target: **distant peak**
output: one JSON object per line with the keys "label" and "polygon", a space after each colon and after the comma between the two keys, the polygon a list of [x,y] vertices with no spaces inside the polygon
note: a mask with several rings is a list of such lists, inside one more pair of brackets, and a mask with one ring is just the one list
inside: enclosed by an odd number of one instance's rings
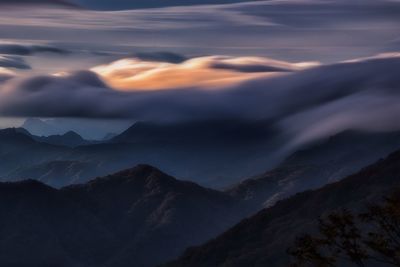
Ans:
{"label": "distant peak", "polygon": [[26,129],[22,128],[18,128],[12,127],[13,128],[9,128],[1,129],[0,132],[1,134],[6,135],[11,135],[20,134],[29,135],[29,133]]}
{"label": "distant peak", "polygon": [[162,172],[162,171],[155,167],[147,164],[139,164],[132,168],[124,170],[116,174],[117,175],[127,176],[132,175],[136,176],[147,177],[151,175],[151,174],[155,174],[158,176],[166,176],[168,175]]}
{"label": "distant peak", "polygon": [[0,136],[2,137],[2,141],[8,142],[13,141],[24,142],[24,143],[28,142],[29,143],[34,142],[34,141],[31,134],[29,132],[22,128],[8,128],[0,130]]}
{"label": "distant peak", "polygon": [[69,131],[64,134],[62,135],[65,137],[77,137],[82,138],[79,134],[73,131]]}
{"label": "distant peak", "polygon": [[46,122],[40,119],[36,118],[27,118],[24,122],[21,127],[24,127],[26,125],[30,125],[30,124],[34,125],[39,124],[46,124]]}
{"label": "distant peak", "polygon": [[40,192],[47,191],[52,191],[57,189],[54,189],[54,188],[34,179],[26,179],[21,181],[13,182],[0,182],[0,189],[8,188],[22,189],[27,190],[42,191]]}
{"label": "distant peak", "polygon": [[128,182],[132,182],[149,185],[151,187],[159,185],[171,185],[176,183],[177,181],[176,179],[164,173],[155,167],[145,164],[141,164],[132,168],[121,171],[104,177],[99,177],[88,184],[94,185],[107,184],[107,186],[114,184],[124,184]]}
{"label": "distant peak", "polygon": [[37,118],[35,118],[29,117],[31,118],[28,118],[24,121],[27,122],[39,122],[37,121],[43,122],[43,121]]}

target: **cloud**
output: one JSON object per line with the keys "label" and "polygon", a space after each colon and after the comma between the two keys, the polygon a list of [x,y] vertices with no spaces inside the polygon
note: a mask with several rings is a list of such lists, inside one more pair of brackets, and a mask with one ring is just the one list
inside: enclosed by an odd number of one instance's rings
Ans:
{"label": "cloud", "polygon": [[23,117],[70,117],[93,118],[131,118],[135,120],[171,121],[182,120],[206,120],[235,118],[251,120],[265,120],[281,129],[281,134],[290,139],[293,146],[348,129],[358,129],[378,131],[386,131],[400,129],[398,122],[398,115],[400,111],[400,77],[397,72],[400,67],[400,57],[380,57],[322,66],[293,72],[277,77],[259,77],[213,90],[198,88],[175,89],[151,91],[126,91],[114,90],[101,81],[95,73],[87,71],[72,73],[65,76],[42,76],[26,78],[14,78],[4,83],[0,90],[0,114],[4,116]]}
{"label": "cloud", "polygon": [[206,56],[193,58],[176,63],[144,60],[138,58],[122,59],[108,64],[95,67],[91,70],[99,75],[109,84],[113,87],[124,90],[131,90],[150,89],[155,90],[177,88],[202,87],[211,88],[228,86],[259,77],[274,76],[280,73],[295,71],[316,66],[318,63],[313,62],[293,63],[258,57],[240,57],[218,56]]}
{"label": "cloud", "polygon": [[399,102],[400,98],[398,94],[389,94],[373,92],[363,92],[335,101],[324,106],[320,106],[302,113],[294,115],[284,120],[281,124],[282,128],[286,129],[295,137],[287,145],[288,149],[326,137],[349,129],[365,131],[389,131],[400,130],[400,126],[398,123],[398,114],[400,114],[400,107]]}
{"label": "cloud", "polygon": [[187,57],[184,56],[176,53],[164,51],[160,51],[158,52],[138,52],[133,54],[133,57],[139,59],[143,61],[149,61],[164,62],[173,63],[178,64],[176,63],[181,63],[187,60]]}
{"label": "cloud", "polygon": [[291,61],[307,61],[311,59],[326,62],[335,62],[349,58],[398,49],[398,26],[400,22],[400,2],[380,0],[350,1],[291,1],[253,1],[238,4],[176,7],[105,12],[89,10],[47,9],[42,7],[32,8],[28,12],[18,9],[8,10],[0,9],[0,36],[12,40],[40,40],[68,45],[79,50],[84,46],[86,50],[96,50],[114,53],[130,53],[134,47],[148,50],[152,48],[188,54],[202,55],[207,54],[266,55]]}
{"label": "cloud", "polygon": [[251,73],[262,72],[289,72],[301,70],[312,67],[318,66],[321,63],[317,62],[308,62],[292,63],[265,58],[259,57],[220,57],[222,58],[217,58],[212,62],[208,63],[211,68],[220,69],[231,70],[239,72]]}
{"label": "cloud", "polygon": [[24,44],[4,43],[0,43],[0,54],[18,55],[23,56],[31,55],[39,53],[48,53],[64,55],[69,54],[69,51],[64,49],[59,48],[52,46],[44,45]]}
{"label": "cloud", "polygon": [[6,68],[0,67],[0,83],[1,83],[10,79],[14,77],[15,75],[16,74],[12,71]]}
{"label": "cloud", "polygon": [[0,67],[7,68],[21,69],[24,70],[31,69],[30,65],[28,65],[24,59],[20,57],[12,56],[1,56],[0,54]]}
{"label": "cloud", "polygon": [[12,0],[0,0],[0,5],[6,5],[15,6],[26,5],[29,7],[31,7],[31,5],[59,5],[65,7],[67,7],[76,6],[74,5],[68,1],[58,0],[20,0],[16,1]]}

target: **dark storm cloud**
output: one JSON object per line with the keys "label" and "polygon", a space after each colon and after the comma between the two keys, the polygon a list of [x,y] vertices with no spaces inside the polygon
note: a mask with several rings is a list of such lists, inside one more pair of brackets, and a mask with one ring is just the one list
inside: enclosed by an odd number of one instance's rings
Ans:
{"label": "dark storm cloud", "polygon": [[26,63],[26,62],[23,58],[14,56],[1,56],[0,54],[0,67],[7,68],[21,69],[24,70],[31,69],[30,65]]}
{"label": "dark storm cloud", "polygon": [[0,54],[18,55],[23,56],[31,55],[39,53],[48,53],[64,55],[71,53],[69,51],[64,49],[46,45],[38,45],[18,44],[4,43],[0,43]]}
{"label": "dark storm cloud", "polygon": [[305,142],[347,129],[391,130],[400,128],[397,117],[400,112],[400,77],[397,70],[400,69],[400,57],[396,55],[324,66],[288,74],[281,77],[266,79],[257,79],[224,89],[208,90],[194,88],[175,90],[128,92],[116,91],[107,87],[93,72],[80,72],[64,77],[43,76],[24,79],[14,79],[7,82],[0,91],[0,111],[1,115],[31,117],[70,117],[101,118],[131,118],[137,120],[196,120],[230,118],[253,119],[266,119],[281,127],[283,132],[292,136],[294,145]]}

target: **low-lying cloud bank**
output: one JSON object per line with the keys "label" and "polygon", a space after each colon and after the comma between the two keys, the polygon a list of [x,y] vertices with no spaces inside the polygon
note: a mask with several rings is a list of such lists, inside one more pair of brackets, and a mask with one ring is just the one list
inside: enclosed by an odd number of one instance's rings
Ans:
{"label": "low-lying cloud bank", "polygon": [[[348,129],[358,129],[380,131],[399,130],[398,117],[400,110],[400,77],[398,73],[400,66],[400,55],[388,55],[294,71],[278,77],[262,76],[212,89],[205,89],[200,86],[187,88],[144,91],[139,90],[123,91],[110,88],[94,73],[89,71],[78,72],[63,76],[44,76],[25,78],[16,78],[6,81],[0,88],[0,114],[4,116],[25,117],[73,117],[96,118],[131,118],[135,120],[153,120],[164,121],[217,119],[236,118],[252,120],[267,120],[281,128],[282,132],[291,138],[290,145],[294,146]],[[234,70],[236,74],[249,74],[240,71],[241,61],[237,62],[222,58],[223,64],[230,64],[239,70]],[[106,78],[105,71],[95,70]],[[220,69],[206,66],[218,73]],[[131,74],[132,70],[128,68],[126,78]],[[113,63],[103,68],[115,67]],[[150,70],[149,78],[155,72]],[[184,73],[180,75],[188,75],[192,72]]]}

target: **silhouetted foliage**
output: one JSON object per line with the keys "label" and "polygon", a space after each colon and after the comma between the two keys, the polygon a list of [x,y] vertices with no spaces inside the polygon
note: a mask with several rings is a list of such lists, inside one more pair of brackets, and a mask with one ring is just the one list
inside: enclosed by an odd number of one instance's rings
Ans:
{"label": "silhouetted foliage", "polygon": [[362,213],[356,214],[344,209],[334,212],[319,220],[319,233],[315,236],[308,234],[297,238],[293,247],[287,251],[295,258],[295,262],[291,266],[295,267],[306,266],[339,266],[342,262],[346,261],[358,266],[366,266],[373,263],[384,265],[396,266],[400,266],[400,190],[386,199],[383,204],[377,205],[369,205],[366,211]]}

